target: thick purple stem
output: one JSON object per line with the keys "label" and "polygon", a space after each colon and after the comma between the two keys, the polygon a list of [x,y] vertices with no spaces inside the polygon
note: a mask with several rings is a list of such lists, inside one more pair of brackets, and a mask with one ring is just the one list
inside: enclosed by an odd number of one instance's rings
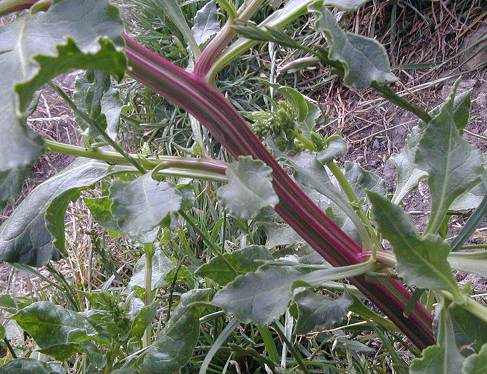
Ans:
{"label": "thick purple stem", "polygon": [[[178,67],[127,37],[125,37],[127,44],[127,55],[131,69],[130,74],[165,98],[186,110],[201,122],[235,158],[244,155],[249,155],[266,163],[273,171],[273,184],[280,201],[275,210],[302,238],[326,260],[334,266],[344,266],[363,262],[363,249],[338,227],[302,190],[279,165],[250,129],[245,121],[220,93],[205,82],[200,76],[194,75]],[[350,280],[358,289],[381,309],[411,340],[418,348],[424,348],[434,343],[431,326],[432,320],[431,316],[422,305],[418,304],[409,316],[405,317],[403,312],[412,294],[398,281],[392,279],[377,281],[361,276]]]}

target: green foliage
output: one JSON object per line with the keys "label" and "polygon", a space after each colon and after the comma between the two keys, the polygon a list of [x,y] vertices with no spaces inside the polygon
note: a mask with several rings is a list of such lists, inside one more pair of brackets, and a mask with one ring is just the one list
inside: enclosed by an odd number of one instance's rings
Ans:
{"label": "green foliage", "polygon": [[216,5],[214,1],[210,1],[204,5],[196,14],[192,30],[196,43],[200,46],[204,45],[207,42],[220,30],[220,24],[217,17],[217,9]]}
{"label": "green foliage", "polygon": [[0,368],[0,373],[5,374],[30,374],[34,373],[39,374],[66,374],[65,370],[59,364],[53,363],[45,363],[37,360],[31,359],[15,359]]}
{"label": "green foliage", "polygon": [[272,186],[271,179],[271,169],[262,162],[254,160],[249,157],[241,157],[238,161],[232,162],[228,167],[226,173],[228,180],[228,184],[218,189],[218,198],[224,205],[230,214],[243,219],[250,219],[255,217],[262,208],[269,207],[274,207],[278,202],[278,198]]}

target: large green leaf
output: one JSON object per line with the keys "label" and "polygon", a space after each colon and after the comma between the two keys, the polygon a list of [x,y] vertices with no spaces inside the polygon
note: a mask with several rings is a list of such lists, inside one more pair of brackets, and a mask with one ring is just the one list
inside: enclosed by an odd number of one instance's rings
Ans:
{"label": "large green leaf", "polygon": [[66,372],[59,363],[48,363],[40,361],[33,359],[26,359],[22,358],[20,359],[15,359],[0,367],[0,374],[61,374],[65,374]]}
{"label": "large green leaf", "polygon": [[153,179],[150,172],[130,182],[118,181],[113,181],[110,191],[110,197],[112,200],[112,210],[113,216],[117,221],[121,231],[136,239],[145,241],[146,237],[169,213],[179,211],[181,204],[181,195],[174,187],[165,182],[160,182]]}
{"label": "large green leaf", "polygon": [[85,317],[78,313],[63,308],[48,302],[36,302],[21,310],[11,317],[21,328],[29,333],[40,347],[40,351],[62,361],[67,359],[75,353],[83,351],[85,343],[90,342],[96,335],[95,329],[90,325]]}
{"label": "large green leaf", "polygon": [[171,373],[176,373],[191,359],[194,348],[198,340],[199,336],[200,325],[199,318],[204,308],[193,303],[208,300],[209,290],[204,289],[190,291],[182,296],[180,304],[174,311],[172,316],[165,331],[154,343],[149,349],[145,355],[142,366],[143,372],[148,374]]}
{"label": "large green leaf", "polygon": [[422,357],[414,360],[410,368],[410,374],[455,374],[460,373],[464,358],[458,350],[455,339],[452,322],[448,312],[448,308],[443,305],[440,313],[438,327],[437,345],[431,346],[424,350]]}
{"label": "large green leaf", "polygon": [[217,17],[218,11],[216,5],[214,1],[209,1],[197,12],[194,21],[194,25],[192,29],[193,34],[196,42],[200,46],[204,44],[220,30],[220,24]]}
{"label": "large green leaf", "polygon": [[[202,276],[212,279],[220,285],[224,285],[230,282],[238,275],[256,271],[259,266],[262,264],[255,261],[258,260],[272,260],[273,258],[269,251],[264,247],[255,245],[234,251],[230,253],[226,253],[222,256],[226,259],[224,260],[220,257],[215,257],[208,263],[201,266],[196,270],[196,274]],[[230,269],[227,263],[231,264],[233,269]]]}
{"label": "large green leaf", "polygon": [[427,232],[434,233],[438,231],[450,206],[456,198],[473,187],[480,182],[481,168],[481,153],[472,147],[460,134],[455,121],[455,109],[454,100],[455,92],[453,92],[448,100],[441,108],[439,113],[432,120],[425,129],[417,149],[415,161],[419,168],[428,172],[428,179],[429,187],[432,197],[431,212]]}
{"label": "large green leaf", "polygon": [[[84,74],[80,75],[76,81],[75,86],[74,100],[79,110],[87,115],[98,123],[107,133],[112,139],[116,139],[122,106],[118,90],[114,89],[111,84],[111,79],[109,75],[101,71],[88,71]],[[77,115],[76,120],[79,126],[84,130],[87,137],[99,141],[103,140],[97,130]]]}
{"label": "large green leaf", "polygon": [[377,176],[371,172],[366,170],[356,163],[350,162],[345,162],[344,168],[345,170],[345,176],[348,181],[352,187],[356,195],[360,198],[366,198],[366,191],[370,191],[375,192],[382,195],[386,195],[386,191],[383,179]]}
{"label": "large green leaf", "polygon": [[[165,255],[161,250],[156,250],[152,258],[152,278],[151,282],[152,286],[152,290],[160,288],[166,285],[166,277],[169,273],[174,267],[174,265]],[[144,278],[145,280],[145,254],[137,262],[133,271],[133,275],[129,282],[129,288],[132,288],[136,286],[143,288],[145,287]]]}
{"label": "large green leaf", "polygon": [[[0,29],[0,64],[2,71],[0,78],[0,110],[2,114],[0,121],[0,130],[2,134],[0,145],[0,173],[16,173],[18,177],[23,174],[38,157],[42,149],[42,143],[39,137],[25,126],[25,118],[36,91],[59,74],[76,69],[96,69],[105,71],[121,79],[126,67],[125,54],[112,43],[121,44],[122,25],[116,8],[108,4],[108,0],[66,0],[56,2],[48,11],[25,15],[16,19],[12,24]],[[18,97],[14,95],[14,86]]]}
{"label": "large green leaf", "polygon": [[461,374],[482,374],[487,373],[487,344],[484,344],[479,352],[470,356],[465,360],[463,364]]}
{"label": "large green leaf", "polygon": [[303,273],[289,266],[263,266],[253,273],[249,273],[239,276],[216,294],[212,302],[229,313],[235,314],[240,321],[246,323],[252,322],[261,325],[266,325],[278,318],[286,309],[293,296],[293,287],[304,283],[315,287],[323,282],[355,276],[367,272],[370,268],[369,262],[356,265],[316,270],[309,273]]}
{"label": "large green leaf", "polygon": [[298,319],[296,327],[296,334],[303,334],[320,329],[328,328],[343,319],[353,301],[349,296],[345,294],[341,297],[335,300],[329,298],[322,295],[317,294],[310,290],[306,290],[297,294],[294,299],[294,300],[298,307]]}
{"label": "large green leaf", "polygon": [[238,161],[230,163],[226,171],[228,179],[228,184],[220,187],[217,192],[218,197],[230,214],[243,219],[250,219],[255,217],[263,207],[274,207],[278,202],[278,198],[273,188],[271,175],[272,170],[261,161],[253,159],[249,157],[240,157]]}
{"label": "large green leaf", "polygon": [[457,344],[459,347],[466,346],[471,346],[479,350],[481,346],[487,343],[487,322],[471,313],[459,305],[453,304],[449,306],[449,313],[453,323],[453,328]]}
{"label": "large green leaf", "polygon": [[318,14],[318,20],[316,24],[317,30],[323,32],[328,43],[328,58],[332,61],[339,63],[343,71],[343,83],[349,87],[359,89],[370,87],[372,83],[384,83],[393,82],[397,79],[391,72],[389,61],[385,50],[383,46],[375,40],[344,31],[340,28],[334,15],[325,7],[312,6],[311,9]]}
{"label": "large green leaf", "polygon": [[453,252],[449,254],[447,259],[450,264],[452,268],[465,272],[478,274],[483,277],[487,278],[487,251],[477,251],[475,252]]}
{"label": "large green leaf", "polygon": [[459,293],[457,284],[447,260],[450,249],[448,245],[438,236],[429,235],[423,238],[419,237],[412,222],[402,209],[377,193],[369,192],[368,195],[373,207],[373,214],[383,237],[391,243],[398,262],[397,269],[398,273],[408,284],[427,289],[444,289],[449,290],[455,294]]}
{"label": "large green leaf", "polygon": [[91,186],[111,173],[108,164],[96,161],[88,161],[80,159],[63,171],[40,185],[31,192],[0,227],[0,261],[13,262],[36,266],[46,265],[51,259],[59,259],[61,253],[65,253],[64,234],[64,216],[68,203],[79,196],[80,191]]}

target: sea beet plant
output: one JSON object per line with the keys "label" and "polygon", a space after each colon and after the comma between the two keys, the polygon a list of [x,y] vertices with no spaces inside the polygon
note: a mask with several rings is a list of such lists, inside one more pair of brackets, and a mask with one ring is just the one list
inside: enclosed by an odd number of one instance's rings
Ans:
{"label": "sea beet plant", "polygon": [[[268,2],[261,0],[207,2],[197,13],[191,29],[177,0],[153,0],[188,51],[189,67],[183,68],[138,43],[124,28],[117,8],[105,0],[0,1],[0,15],[29,8],[0,30],[1,93],[0,202],[2,206],[16,197],[34,162],[46,151],[78,157],[74,164],[37,187],[21,202],[0,228],[0,260],[37,274],[36,267],[47,267],[66,256],[65,215],[69,203],[82,197],[94,220],[110,232],[142,246],[144,255],[135,266],[132,278],[123,293],[111,293],[104,289],[75,296],[63,277],[56,273],[67,294],[65,305],[4,295],[1,304],[4,314],[35,340],[37,350],[51,359],[18,358],[6,339],[11,357],[0,372],[61,372],[73,364],[72,357],[82,357],[85,372],[121,372],[170,373],[186,367],[197,344],[201,321],[220,310],[232,317],[200,365],[204,373],[218,350],[239,324],[254,324],[262,336],[268,356],[261,364],[278,373],[270,324],[294,359],[293,368],[306,373],[314,366],[313,360],[303,360],[289,338],[332,326],[350,311],[397,335],[399,330],[422,352],[409,366],[410,373],[482,373],[487,359],[487,308],[472,297],[470,287],[459,288],[452,269],[485,276],[486,252],[464,250],[465,244],[487,214],[487,177],[483,155],[462,137],[471,106],[469,93],[459,93],[456,84],[447,100],[437,108],[426,110],[394,93],[394,77],[385,50],[377,41],[342,30],[333,9],[351,13],[367,1],[288,0],[269,10],[258,25],[250,21]],[[336,160],[347,152],[346,142],[338,135],[326,136],[318,132],[319,122],[325,120],[317,104],[292,88],[271,84],[277,98],[272,100],[272,109],[241,113],[218,91],[218,73],[257,43],[272,43],[305,52],[313,62],[329,68],[348,89],[373,89],[379,95],[419,118],[402,151],[391,159],[397,169],[397,185],[393,196],[387,196],[381,179],[354,162],[341,165]],[[131,154],[120,144],[118,136],[123,107],[115,81],[134,78],[189,114],[195,145],[193,154],[181,156]],[[213,259],[194,269],[197,286],[180,296],[178,306],[171,313],[172,289],[168,310],[161,313],[157,290],[177,280],[182,263],[174,264],[161,248],[170,232],[182,221],[202,238]],[[218,204],[241,225],[261,226],[266,235],[230,252],[220,247],[193,216],[192,184],[182,183],[188,179],[215,186]],[[83,147],[48,140],[25,125],[37,104],[39,90],[48,84],[72,110],[85,139]],[[428,226],[419,233],[400,203],[422,180],[426,180],[432,197]],[[303,15],[310,18],[327,43],[305,47],[286,33],[286,27]],[[447,238],[449,219],[459,206],[472,214],[462,229],[452,238]],[[58,75],[81,69],[72,98],[54,83]],[[228,163],[212,157],[204,126],[232,158]],[[374,304],[387,319],[361,304],[357,291]],[[397,372],[407,371],[405,362],[396,355],[393,366]],[[332,299],[316,291],[330,288],[341,295]],[[287,322],[296,319],[295,330],[278,322],[285,313]],[[298,248],[292,256],[283,257],[279,249]]]}

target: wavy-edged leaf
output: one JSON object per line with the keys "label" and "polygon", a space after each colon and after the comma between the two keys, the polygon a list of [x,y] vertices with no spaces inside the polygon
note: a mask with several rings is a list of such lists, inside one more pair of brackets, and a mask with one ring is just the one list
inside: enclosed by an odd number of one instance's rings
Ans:
{"label": "wavy-edged leaf", "polygon": [[346,294],[335,300],[329,298],[315,293],[311,290],[306,290],[299,293],[294,297],[294,301],[297,305],[298,309],[298,317],[295,334],[306,334],[310,332],[330,327],[344,318],[353,300]]}
{"label": "wavy-edged leaf", "polygon": [[81,190],[88,188],[111,173],[108,164],[96,161],[88,161],[80,159],[61,172],[35,188],[15,210],[12,214],[0,227],[0,261],[20,263],[35,266],[41,266],[46,264],[52,259],[60,259],[60,254],[65,253],[64,232],[64,216],[68,203],[79,196]]}
{"label": "wavy-edged leaf", "polygon": [[[254,245],[228,253],[222,254],[226,261],[226,262],[220,257],[215,257],[208,263],[201,266],[196,270],[195,274],[212,279],[220,285],[225,285],[233,280],[238,275],[256,271],[261,264],[255,260],[272,260],[273,258],[269,251],[265,247]],[[233,269],[230,269],[227,263],[231,264]],[[237,273],[235,275],[234,269]]]}
{"label": "wavy-edged leaf", "polygon": [[33,373],[38,374],[66,374],[66,371],[62,368],[61,364],[55,363],[48,363],[33,359],[27,358],[23,358],[19,359],[15,359],[0,367],[0,374],[31,374]]}
{"label": "wavy-edged leaf", "polygon": [[[152,281],[151,279],[152,290],[160,288],[166,286],[166,277],[169,273],[174,267],[174,265],[161,250],[156,250],[152,258]],[[140,257],[136,264],[134,269],[133,274],[129,282],[129,288],[132,288],[136,286],[143,288],[145,287],[144,278],[145,280],[145,255]]]}
{"label": "wavy-edged leaf", "polygon": [[479,352],[470,356],[465,360],[463,364],[461,374],[480,374],[487,373],[487,344],[484,344]]}
{"label": "wavy-edged leaf", "polygon": [[[0,78],[0,110],[2,114],[0,121],[0,130],[2,134],[2,141],[0,145],[0,174],[12,173],[16,176],[9,188],[20,187],[20,177],[25,176],[30,166],[38,157],[42,150],[42,140],[25,126],[25,118],[36,91],[59,74],[76,69],[95,69],[103,70],[121,79],[125,71],[126,61],[124,53],[118,50],[113,43],[121,44],[122,23],[119,18],[118,10],[105,0],[66,0],[61,2],[57,2],[46,12],[25,15],[16,19],[13,23],[0,29],[0,64],[2,71]],[[8,198],[14,197],[16,191],[10,193]],[[14,86],[18,97],[14,95]]]}
{"label": "wavy-edged leaf", "polygon": [[216,34],[220,29],[220,24],[217,17],[218,11],[216,5],[214,1],[208,1],[202,8],[197,11],[194,21],[194,25],[192,31],[194,38],[196,42],[200,46],[204,44]]}
{"label": "wavy-edged leaf", "polygon": [[376,193],[369,192],[368,197],[372,204],[373,215],[378,224],[380,233],[391,243],[398,262],[397,267],[397,272],[408,284],[427,289],[443,289],[448,290],[455,294],[459,293],[458,287],[447,259],[450,249],[448,245],[438,236],[429,235],[423,238],[419,237],[414,226],[408,216],[398,206],[393,204],[386,198]]}
{"label": "wavy-edged leaf", "polygon": [[343,81],[345,85],[352,88],[361,89],[370,87],[372,83],[378,83],[382,84],[398,80],[391,72],[390,65],[386,52],[383,46],[375,40],[344,31],[340,28],[334,15],[325,7],[312,6],[311,10],[318,14],[318,20],[316,24],[317,30],[323,32],[328,43],[328,58],[332,61],[339,63],[343,70]]}
{"label": "wavy-edged leaf", "polygon": [[453,92],[448,100],[441,108],[439,112],[426,127],[417,148],[415,161],[419,168],[428,172],[428,183],[432,198],[431,211],[427,232],[434,233],[439,229],[450,206],[456,198],[472,188],[480,182],[481,168],[481,153],[472,147],[459,133],[455,119],[455,109],[454,100],[455,92]]}
{"label": "wavy-edged leaf", "polygon": [[[88,71],[78,77],[75,84],[74,102],[80,111],[86,114],[103,128],[112,139],[116,139],[122,106],[118,90],[112,87],[110,76],[102,71]],[[87,137],[97,141],[103,140],[97,130],[77,115],[76,119],[77,123],[84,131]]]}
{"label": "wavy-edged leaf", "polygon": [[167,326],[166,330],[154,343],[146,353],[142,364],[143,372],[148,374],[171,373],[175,373],[191,359],[194,348],[198,340],[199,336],[200,325],[199,318],[204,308],[200,306],[192,304],[200,301],[208,301],[209,289],[198,289],[192,290],[182,295],[180,304],[175,310]]}
{"label": "wavy-edged leaf", "polygon": [[97,334],[86,318],[80,314],[63,308],[48,302],[36,302],[21,310],[11,317],[21,328],[29,333],[40,347],[40,351],[57,359],[63,361],[70,357],[75,353],[83,351],[84,344],[92,340]]}
{"label": "wavy-edged leaf", "polygon": [[316,158],[320,163],[324,164],[341,156],[344,156],[347,152],[347,146],[346,141],[341,137],[336,135],[328,138],[327,141],[326,148],[321,151],[317,153]]}
{"label": "wavy-edged leaf", "polygon": [[252,322],[261,325],[267,325],[284,313],[293,296],[293,288],[303,284],[316,286],[324,282],[351,277],[367,272],[370,268],[370,263],[362,263],[357,265],[316,270],[309,273],[303,273],[289,266],[263,266],[253,273],[249,273],[239,276],[216,294],[212,303],[233,314],[243,323],[248,323]]}
{"label": "wavy-edged leaf", "polygon": [[386,191],[383,179],[377,176],[371,172],[362,168],[359,164],[347,161],[344,166],[345,172],[345,176],[348,181],[352,187],[356,195],[360,198],[366,198],[366,191],[371,191],[379,194],[384,196],[386,195]]}
{"label": "wavy-edged leaf", "polygon": [[218,197],[230,214],[243,219],[254,219],[261,209],[267,207],[274,207],[278,202],[278,198],[272,186],[271,168],[266,165],[260,160],[254,160],[250,157],[240,157],[238,161],[230,163],[226,171],[228,179],[228,184],[220,187],[217,192]]}
{"label": "wavy-edged leaf", "polygon": [[165,217],[172,212],[177,212],[181,206],[181,195],[176,188],[165,182],[160,182],[153,179],[150,172],[129,182],[121,181],[113,181],[110,191],[110,197],[112,201],[112,213],[120,228],[121,232],[139,240],[146,240],[145,236],[158,226]]}

